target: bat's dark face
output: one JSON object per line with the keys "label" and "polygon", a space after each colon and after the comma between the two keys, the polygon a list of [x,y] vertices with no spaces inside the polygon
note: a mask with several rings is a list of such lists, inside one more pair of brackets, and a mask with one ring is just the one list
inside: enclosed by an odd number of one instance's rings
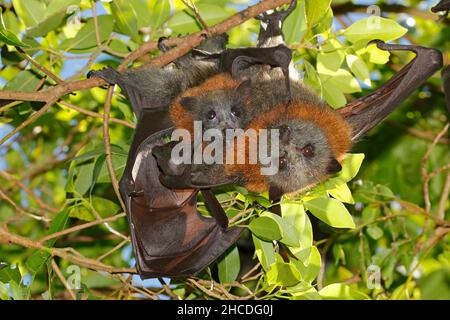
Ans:
{"label": "bat's dark face", "polygon": [[330,174],[340,171],[341,167],[333,155],[331,147],[325,134],[321,128],[315,123],[311,121],[302,121],[294,119],[284,119],[275,124],[274,128],[279,129],[279,164],[278,173],[272,176],[268,175],[267,180],[270,186],[274,186],[286,193],[302,190],[309,186],[315,185],[323,180]]}
{"label": "bat's dark face", "polygon": [[245,82],[235,89],[217,90],[208,92],[199,96],[181,98],[180,103],[191,115],[193,120],[202,122],[203,131],[210,129],[217,129],[224,133],[226,129],[241,129],[246,126],[248,119],[245,104],[246,95],[250,87],[249,83]]}

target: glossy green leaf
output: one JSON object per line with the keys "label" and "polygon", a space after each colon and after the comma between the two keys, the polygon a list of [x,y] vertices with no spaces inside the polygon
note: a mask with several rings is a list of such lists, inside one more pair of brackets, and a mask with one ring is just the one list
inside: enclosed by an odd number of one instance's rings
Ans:
{"label": "glossy green leaf", "polygon": [[149,11],[150,13],[149,21],[153,28],[156,29],[161,27],[163,23],[169,19],[171,7],[170,0],[160,0],[156,1],[151,1],[149,5],[150,5]]}
{"label": "glossy green leaf", "polygon": [[286,19],[283,24],[283,31],[284,39],[287,44],[298,43],[302,40],[306,32],[307,28],[306,10],[305,5],[305,1],[299,1],[296,8],[294,10]]}
{"label": "glossy green leaf", "polygon": [[263,269],[267,271],[272,264],[275,263],[275,254],[272,242],[263,241],[254,235],[252,235],[253,242],[255,247],[255,252],[263,268]]}
{"label": "glossy green leaf", "polygon": [[403,27],[393,20],[381,17],[371,17],[363,19],[357,21],[347,28],[343,33],[346,38],[353,43],[359,41],[369,41],[378,39],[384,41],[389,41],[397,39],[404,35],[407,31],[407,29]]}
{"label": "glossy green leaf", "polygon": [[309,29],[310,28],[312,28],[318,24],[325,15],[327,15],[328,9],[330,8],[331,0],[305,0],[306,6],[306,16]]}
{"label": "glossy green leaf", "polygon": [[301,275],[303,280],[308,283],[312,283],[317,277],[320,271],[321,263],[321,256],[318,250],[315,246],[310,247],[302,250],[308,253],[308,257],[305,259],[300,252],[297,256],[304,259],[300,259],[294,262]]}
{"label": "glossy green leaf", "polygon": [[2,42],[9,45],[23,47],[27,47],[27,45],[20,41],[20,40],[15,34],[10,31],[6,29],[5,23],[3,19],[2,9],[0,6],[0,42]]}
{"label": "glossy green leaf", "polygon": [[[86,24],[82,27],[74,38],[63,41],[59,46],[60,49],[65,51],[80,50],[86,49],[93,48],[97,46],[94,24],[92,17]],[[99,15],[98,18],[99,31],[99,36],[101,44],[102,43],[107,40],[109,36],[113,30],[114,20],[112,16],[106,15]]]}
{"label": "glossy green leaf", "polygon": [[[36,274],[41,268],[48,260],[51,256],[49,252],[42,250],[37,250],[26,260],[25,264],[32,275]],[[69,214],[70,210],[68,208],[64,208],[52,221],[50,227],[46,235],[50,235],[65,229],[69,218]],[[56,242],[57,238],[58,237],[45,241],[45,247],[53,247]]]}
{"label": "glossy green leaf", "polygon": [[330,179],[324,184],[331,189],[338,185],[346,183],[352,180],[357,174],[360,168],[365,155],[361,153],[357,154],[347,154],[341,164],[343,169],[334,177]]}
{"label": "glossy green leaf", "polygon": [[332,71],[328,69],[322,69],[325,73],[319,72],[322,83],[325,85],[326,82],[331,85],[332,85],[342,92],[345,93],[351,93],[360,92],[361,88],[357,80],[353,76],[350,72],[341,68],[336,71]]}
{"label": "glossy green leaf", "polygon": [[9,281],[14,281],[18,283],[20,283],[22,277],[20,271],[18,267],[16,266],[13,268],[10,267],[12,266],[6,266],[0,270],[0,282],[7,283],[11,282]]}
{"label": "glossy green leaf", "polygon": [[233,246],[233,247],[229,249],[219,261],[218,264],[218,274],[220,283],[230,283],[236,280],[240,270],[240,261],[239,252],[237,246]]}
{"label": "glossy green leaf", "polygon": [[38,24],[27,30],[27,34],[33,37],[45,36],[51,31],[55,30],[57,28],[63,23],[67,13],[68,8],[72,6],[78,7],[80,3],[80,0],[52,0],[46,8],[45,19],[42,19]]}
{"label": "glossy green leaf", "polygon": [[[201,30],[200,26],[196,21],[192,13],[187,10],[177,12],[173,17],[171,17],[168,23],[168,27],[175,33],[181,33],[183,34],[200,31]],[[196,5],[205,23],[209,25],[213,25],[228,18],[232,14],[221,6],[209,4],[204,4],[200,3]]]}
{"label": "glossy green leaf", "polygon": [[115,24],[119,31],[124,34],[130,36],[133,40],[137,41],[139,40],[138,29],[138,13],[133,5],[134,0],[114,0],[110,5],[116,24]]}
{"label": "glossy green leaf", "polygon": [[281,262],[277,262],[270,267],[266,274],[267,282],[271,285],[293,286],[299,283],[301,279],[301,274],[293,264]]}
{"label": "glossy green leaf", "polygon": [[271,217],[267,216],[261,216],[251,221],[248,227],[252,233],[263,240],[269,241],[276,240],[280,240],[282,237],[282,231],[281,227],[275,219]]}
{"label": "glossy green leaf", "polygon": [[331,196],[340,201],[345,203],[354,204],[355,202],[352,195],[351,191],[346,183],[338,185],[333,189],[327,191]]}
{"label": "glossy green leaf", "polygon": [[346,61],[348,66],[354,75],[363,82],[366,86],[371,86],[370,73],[368,68],[364,61],[358,57],[354,55],[347,55],[346,57]]}
{"label": "glossy green leaf", "polygon": [[332,78],[327,76],[328,77],[324,77],[321,81],[322,85],[323,95],[328,104],[335,109],[344,106],[347,102],[346,98],[344,94],[335,84],[332,80]]}
{"label": "glossy green leaf", "polygon": [[331,75],[335,75],[339,68],[340,68],[343,61],[345,57],[344,53],[340,50],[335,50],[337,51],[326,53],[319,53],[317,56],[317,72],[323,74]]}
{"label": "glossy green leaf", "polygon": [[12,0],[13,5],[16,12],[20,18],[28,28],[36,25],[42,21],[46,18],[46,6],[43,1],[35,0]]}
{"label": "glossy green leaf", "polygon": [[370,225],[369,225],[366,230],[368,235],[373,239],[376,240],[378,240],[383,237],[384,232],[383,231],[383,230],[376,225],[374,224]]}
{"label": "glossy green leaf", "polygon": [[344,205],[340,202],[334,199],[330,198],[317,198],[309,201],[305,203],[305,207],[314,215],[319,219],[331,226],[337,228],[354,228],[355,226],[354,222],[352,217]]}
{"label": "glossy green leaf", "polygon": [[326,299],[353,300],[366,300],[370,298],[367,295],[357,290],[353,289],[347,285],[338,283],[334,283],[327,286],[323,288],[319,291],[319,295]]}

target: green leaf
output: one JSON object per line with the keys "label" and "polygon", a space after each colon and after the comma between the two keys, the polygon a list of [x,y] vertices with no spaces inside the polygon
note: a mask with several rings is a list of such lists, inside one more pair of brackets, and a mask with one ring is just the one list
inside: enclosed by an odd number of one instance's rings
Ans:
{"label": "green leaf", "polygon": [[326,17],[329,7],[330,9],[331,0],[305,0],[306,4],[306,16],[309,30],[310,29],[311,29],[315,26],[322,20],[325,15]]}
{"label": "green leaf", "polygon": [[278,223],[273,217],[267,216],[261,216],[251,221],[248,227],[252,233],[263,240],[269,241],[276,240],[280,240],[282,237],[282,231],[281,227]]}
{"label": "green leaf", "polygon": [[374,224],[370,225],[365,229],[370,237],[375,240],[378,240],[382,238],[384,233],[383,230],[376,225]]}
{"label": "green leaf", "polygon": [[272,264],[276,261],[275,257],[275,253],[272,242],[267,242],[260,239],[254,235],[252,235],[253,242],[255,247],[255,252],[263,268],[263,269],[267,271]]}
{"label": "green leaf", "polygon": [[[60,50],[68,51],[81,50],[93,48],[97,46],[94,24],[94,21],[91,17],[84,26],[80,29],[75,37],[64,41],[58,46]],[[108,15],[98,15],[99,35],[100,41],[101,43],[105,42],[113,31],[114,20],[112,16]]]}
{"label": "green leaf", "polygon": [[96,160],[94,164],[92,176],[91,187],[90,185],[89,193],[91,194],[94,187],[97,182],[101,169],[105,162],[106,158],[106,154],[101,154]]}
{"label": "green leaf", "polygon": [[18,283],[21,281],[22,277],[19,269],[18,266],[15,266],[15,268],[11,268],[11,266],[9,266],[2,268],[0,271],[0,282],[7,283],[11,282],[9,281],[14,281]]}
{"label": "green leaf", "polygon": [[332,189],[336,186],[346,183],[352,180],[357,174],[360,168],[365,155],[361,153],[357,154],[352,154],[348,153],[345,157],[341,164],[343,169],[334,177],[328,180],[325,184],[328,189]]}
{"label": "green leaf", "polygon": [[381,210],[379,206],[368,206],[364,208],[362,212],[362,218],[365,223],[368,223],[373,221],[381,215]]}
{"label": "green leaf", "polygon": [[348,66],[354,75],[363,82],[366,86],[371,86],[370,73],[368,68],[364,61],[358,57],[354,55],[347,55],[346,57],[346,61]]}
{"label": "green leaf", "polygon": [[138,42],[139,41],[138,26],[138,14],[133,5],[135,1],[131,0],[116,0],[112,2],[111,1],[110,5],[113,15],[116,21],[116,26],[121,33],[131,36],[132,39]]}
{"label": "green leaf", "polygon": [[[48,260],[51,256],[49,252],[41,250],[38,250],[31,255],[26,261],[25,264],[32,275],[36,274],[41,268]],[[69,208],[64,208],[52,221],[49,229],[46,235],[50,235],[60,231],[64,230],[67,224],[69,217]],[[58,238],[56,237],[45,242],[45,247],[53,247],[56,242]]]}
{"label": "green leaf", "polygon": [[322,91],[321,93],[322,88],[322,84],[318,74],[314,67],[308,62],[309,61],[304,60],[305,72],[306,70],[305,84],[306,84],[312,88],[317,90],[319,91],[319,95],[322,96]]}
{"label": "green leaf", "polygon": [[327,82],[332,85],[333,85],[343,93],[350,93],[361,92],[360,85],[350,72],[341,68],[334,72],[326,69],[322,69],[323,73],[318,71],[323,84]]}
{"label": "green leaf", "polygon": [[2,282],[0,280],[0,300],[10,300],[8,289],[6,285]]}
{"label": "green leaf", "polygon": [[315,246],[310,246],[312,247],[302,250],[303,252],[308,253],[308,257],[306,259],[302,256],[301,252],[295,256],[301,258],[296,261],[294,259],[294,263],[299,271],[302,277],[303,281],[310,283],[314,281],[317,277],[320,271],[321,263],[321,256],[318,250]]}
{"label": "green leaf", "polygon": [[377,47],[376,44],[372,44],[367,47],[367,52],[369,56],[369,61],[376,64],[385,64],[389,61],[390,53],[389,51],[382,50]]}
{"label": "green leaf", "polygon": [[0,42],[2,42],[9,45],[21,47],[28,47],[27,45],[20,41],[20,40],[15,34],[10,31],[7,30],[4,22],[2,13],[2,9],[0,6]]}
{"label": "green leaf", "polygon": [[347,184],[345,183],[343,184],[337,185],[335,189],[327,190],[328,193],[336,199],[340,201],[345,203],[354,204],[355,202],[353,198],[350,190]]}
{"label": "green leaf", "polygon": [[36,25],[45,19],[46,15],[46,6],[44,2],[37,0],[12,0],[13,5],[16,12],[19,17],[24,23],[27,27],[31,27]]}
{"label": "green leaf", "polygon": [[232,248],[227,251],[218,263],[218,274],[220,283],[230,283],[236,280],[240,270],[240,259],[238,250],[237,246],[233,246]]}
{"label": "green leaf", "polygon": [[355,224],[352,217],[344,205],[340,202],[334,199],[330,198],[317,198],[309,201],[304,204],[307,209],[314,215],[319,219],[331,226],[337,228],[354,228]]}
{"label": "green leaf", "polygon": [[[201,29],[199,25],[196,21],[192,13],[187,10],[183,10],[175,13],[173,17],[168,21],[168,27],[175,33],[188,33],[200,31]],[[199,3],[196,5],[203,19],[207,25],[212,25],[222,21],[229,17],[232,13],[225,10],[223,6],[208,4]]]}
{"label": "green leaf", "polygon": [[16,74],[14,78],[7,83],[4,89],[7,90],[11,90],[27,92],[34,92],[39,83],[39,79],[36,75],[36,74],[29,70],[25,70],[20,72]]}
{"label": "green leaf", "polygon": [[90,188],[93,178],[94,163],[89,163],[85,165],[83,165],[78,167],[77,176],[75,181],[74,186],[75,191],[81,195],[84,195]]}
{"label": "green leaf", "polygon": [[329,7],[326,12],[324,16],[319,20],[313,28],[313,34],[318,34],[327,32],[331,29],[333,22],[334,17],[333,12],[331,7]]}
{"label": "green leaf", "polygon": [[36,25],[31,28],[27,29],[27,34],[33,37],[46,36],[49,32],[58,28],[62,23],[67,14],[67,9],[71,6],[79,6],[81,0],[52,0],[49,4],[46,9],[46,14],[44,19]]}
{"label": "green leaf", "polygon": [[317,56],[317,72],[321,74],[335,75],[338,70],[340,67],[343,61],[345,56],[343,52],[340,50],[336,50],[336,51],[328,53],[319,53]]}
{"label": "green leaf", "polygon": [[19,283],[19,282],[14,281],[10,281],[9,284],[10,294],[13,300],[24,300],[26,296],[26,289],[20,286]]}
{"label": "green leaf", "polygon": [[345,96],[343,92],[335,86],[334,82],[333,82],[331,77],[326,77],[324,82],[323,80],[322,83],[323,95],[329,105],[336,109],[345,105],[347,101]]}
{"label": "green leaf", "polygon": [[347,28],[343,33],[344,35],[349,41],[354,43],[363,40],[367,42],[369,41],[378,39],[384,41],[390,41],[402,37],[408,30],[400,25],[394,20],[388,19],[381,17],[371,17],[363,19],[357,21]]}
{"label": "green leaf", "polygon": [[148,11],[150,14],[149,21],[153,28],[156,29],[162,26],[162,24],[168,20],[170,16],[171,5],[170,4],[170,0],[157,0],[159,1],[154,1],[150,2],[150,7]]}
{"label": "green leaf", "polygon": [[285,286],[290,287],[288,286],[293,286],[299,283],[301,279],[301,274],[297,269],[294,264],[290,263],[281,262],[277,262],[270,267],[266,274],[266,278],[269,285],[278,285]]}
{"label": "green leaf", "polygon": [[323,288],[319,291],[319,295],[326,299],[335,300],[337,299],[342,300],[366,300],[371,299],[367,295],[357,290],[353,289],[347,285],[339,283],[335,283],[327,286]]}
{"label": "green leaf", "polygon": [[95,210],[100,214],[102,218],[114,215],[114,214],[119,212],[120,208],[120,206],[114,202],[110,200],[103,198],[95,196],[91,196],[91,203]]}
{"label": "green leaf", "polygon": [[282,28],[284,39],[287,44],[298,43],[302,40],[306,32],[307,28],[307,21],[306,16],[305,1],[300,1],[297,5],[293,12],[289,14],[289,15],[284,22]]}

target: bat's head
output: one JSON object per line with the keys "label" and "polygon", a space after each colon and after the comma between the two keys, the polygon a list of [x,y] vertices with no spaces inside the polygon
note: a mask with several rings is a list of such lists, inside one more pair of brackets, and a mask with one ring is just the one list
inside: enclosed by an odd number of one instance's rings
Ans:
{"label": "bat's head", "polygon": [[283,193],[288,193],[304,189],[310,186],[315,185],[331,174],[334,174],[341,170],[341,166],[335,155],[329,141],[323,128],[318,124],[308,120],[288,119],[281,119],[273,125],[272,129],[277,129],[279,133],[278,172],[273,175],[267,175],[266,179],[269,186],[275,186],[283,191]]}
{"label": "bat's head", "polygon": [[[250,123],[249,127],[256,129],[267,129],[270,154],[272,159],[277,158],[278,169],[272,174],[264,174],[264,183],[255,183],[256,188],[275,189],[281,194],[290,193],[303,190],[317,184],[333,174],[339,172],[342,168],[340,162],[351,145],[350,134],[350,128],[344,119],[336,112],[328,107],[308,105],[297,102],[287,107],[283,105],[276,108],[262,117]],[[247,175],[248,181],[256,181],[255,178]],[[272,139],[270,135],[278,134],[278,139]],[[278,150],[277,156],[272,150]],[[254,168],[251,174],[255,174]],[[262,191],[261,189],[251,191]]]}
{"label": "bat's head", "polygon": [[182,97],[179,102],[182,107],[189,113],[190,117],[193,121],[201,121],[203,131],[210,129],[217,129],[224,133],[226,129],[235,129],[244,128],[248,119],[245,106],[246,100],[250,92],[250,81],[244,81],[234,89],[216,90],[207,92],[197,96]]}

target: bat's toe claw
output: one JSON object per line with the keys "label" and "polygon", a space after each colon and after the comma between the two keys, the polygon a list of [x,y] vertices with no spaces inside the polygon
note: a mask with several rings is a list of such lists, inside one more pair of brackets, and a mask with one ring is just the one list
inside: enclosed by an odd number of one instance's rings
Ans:
{"label": "bat's toe claw", "polygon": [[92,77],[96,77],[95,76],[96,71],[94,70],[90,70],[86,75],[86,76],[88,79]]}
{"label": "bat's toe claw", "polygon": [[170,49],[166,44],[165,46],[164,41],[168,39],[167,37],[160,37],[158,40],[157,45],[158,49],[162,52],[164,53],[170,50]]}

